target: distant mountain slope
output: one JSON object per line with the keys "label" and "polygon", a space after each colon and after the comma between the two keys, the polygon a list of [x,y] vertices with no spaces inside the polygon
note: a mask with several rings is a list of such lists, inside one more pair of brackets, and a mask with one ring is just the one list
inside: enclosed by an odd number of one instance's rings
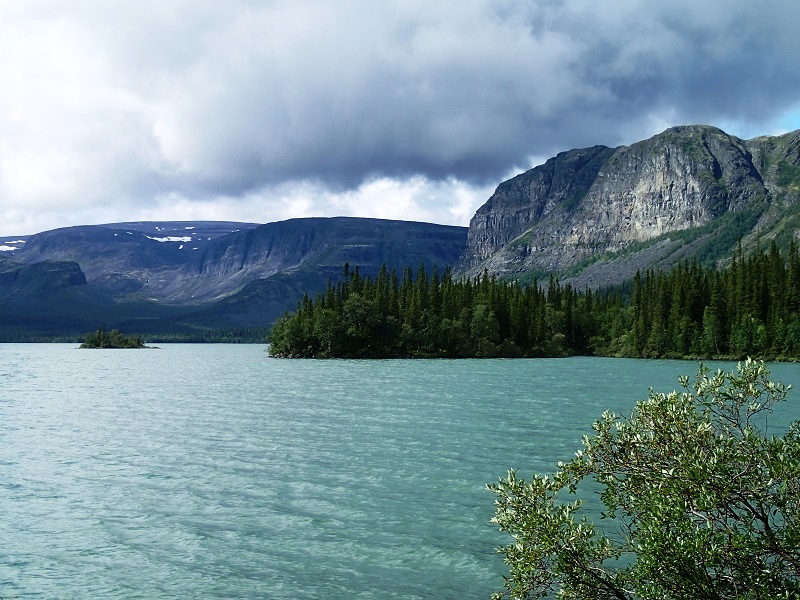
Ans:
{"label": "distant mountain slope", "polygon": [[466,228],[423,223],[359,218],[336,217],[293,219],[264,225],[210,242],[206,249],[184,265],[178,274],[164,284],[165,297],[178,301],[199,300],[226,295],[254,280],[268,278],[281,273],[286,274],[303,289],[316,289],[327,282],[328,277],[337,277],[345,263],[360,267],[365,274],[376,273],[382,264],[399,269],[411,265],[415,268],[421,264],[446,266],[457,263],[465,247]]}
{"label": "distant mountain slope", "polygon": [[75,261],[45,261],[29,264],[0,255],[0,341],[39,341],[74,337],[95,329],[102,323],[136,323],[137,328],[154,326],[159,329],[166,318],[173,318],[187,311],[183,309],[150,302],[116,302],[102,291],[88,284],[85,275]]}
{"label": "distant mountain slope", "polygon": [[193,253],[202,251],[214,239],[254,227],[256,224],[227,222],[140,222],[70,227],[43,232],[29,237],[23,247],[13,254],[16,259],[29,263],[44,261],[76,261],[92,286],[110,295],[125,296],[143,289],[150,279],[160,273],[176,269],[191,260]]}
{"label": "distant mountain slope", "polygon": [[27,264],[14,260],[0,260],[0,301],[4,301],[8,305],[27,306],[40,301],[47,295],[51,295],[57,291],[71,288],[75,289],[85,287],[87,283],[85,276],[76,262],[63,262],[45,261],[33,264]]}
{"label": "distant mountain slope", "polygon": [[256,223],[221,221],[159,221],[153,222],[140,221],[136,222],[123,222],[99,225],[103,227],[116,230],[121,229],[140,232],[157,241],[164,242],[171,242],[179,244],[186,244],[186,249],[194,250],[198,245],[204,246],[206,242],[228,234],[255,228],[261,224]]}
{"label": "distant mountain slope", "polygon": [[[21,250],[0,256],[0,277],[27,277],[30,281],[25,294],[0,283],[0,342],[4,327],[25,323],[25,302],[33,302],[29,323],[34,329],[54,318],[62,332],[71,326],[74,335],[96,328],[102,318],[109,327],[120,326],[135,331],[166,333],[178,331],[190,335],[228,328],[265,328],[287,310],[293,310],[303,293],[313,293],[340,275],[344,262],[359,267],[364,274],[377,273],[382,263],[399,270],[408,265],[445,266],[457,263],[466,243],[466,228],[408,222],[340,217],[297,219],[259,226],[233,223],[126,223],[66,228],[32,235]],[[72,273],[81,278],[84,290],[55,293],[48,269]]]}
{"label": "distant mountain slope", "polygon": [[[484,270],[504,276],[520,276],[530,273],[561,272],[578,277],[584,266],[593,269],[577,281],[594,286],[616,283],[633,275],[636,269],[658,263],[667,266],[681,257],[701,253],[724,256],[739,237],[778,234],[774,227],[796,211],[794,207],[800,197],[800,131],[780,136],[743,141],[713,127],[698,125],[672,128],[643,142],[611,149],[601,146],[561,153],[544,164],[501,184],[470,222],[467,250],[460,265],[467,274]],[[791,217],[785,229],[789,231],[797,219]]]}
{"label": "distant mountain slope", "polygon": [[8,257],[12,256],[23,247],[25,243],[30,236],[7,236],[5,237],[0,237],[0,256],[4,256]]}
{"label": "distant mountain slope", "polygon": [[[339,281],[344,263],[359,268],[361,275],[375,276],[383,264],[401,274],[404,267],[412,266],[415,271],[421,264],[430,273],[435,265],[443,268],[457,262],[464,248],[466,237],[466,228],[407,222],[349,218],[315,219],[298,219],[265,225],[241,237],[240,244],[223,247],[222,240],[208,248],[206,256],[201,255],[183,270],[200,275],[194,282],[218,282],[218,290],[237,285],[238,281],[250,280],[244,287],[216,302],[203,305],[186,320],[208,326],[223,324],[232,328],[243,327],[250,323],[271,323],[285,312],[294,310],[304,293],[322,289],[330,281]],[[253,279],[254,274],[264,275]]]}

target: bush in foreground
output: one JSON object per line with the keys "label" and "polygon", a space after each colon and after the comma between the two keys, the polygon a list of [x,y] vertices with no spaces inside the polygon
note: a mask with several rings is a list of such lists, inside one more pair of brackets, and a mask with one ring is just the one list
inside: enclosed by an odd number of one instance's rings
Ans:
{"label": "bush in foreground", "polygon": [[[497,495],[494,522],[514,540],[501,550],[510,569],[505,588],[495,598],[537,598],[552,595],[567,599],[739,599],[796,598],[800,592],[800,425],[795,421],[783,436],[767,436],[766,417],[776,403],[784,400],[788,389],[770,380],[765,364],[748,360],[730,374],[701,368],[690,390],[688,377],[681,378],[682,392],[650,393],[648,400],[639,402],[628,419],[606,412],[594,425],[594,436],[584,436],[582,451],[551,475],[536,475],[527,483],[514,473],[487,487]],[[604,510],[597,525],[581,514],[580,484],[588,480],[596,482]]]}

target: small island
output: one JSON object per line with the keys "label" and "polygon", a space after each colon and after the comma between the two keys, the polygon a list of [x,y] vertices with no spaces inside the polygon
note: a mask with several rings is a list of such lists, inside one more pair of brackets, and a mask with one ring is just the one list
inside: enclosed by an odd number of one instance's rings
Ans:
{"label": "small island", "polygon": [[106,332],[104,325],[95,332],[86,334],[85,339],[79,348],[89,348],[93,349],[104,348],[116,349],[131,348],[148,348],[143,342],[141,336],[137,334],[131,335],[125,335],[116,329]]}

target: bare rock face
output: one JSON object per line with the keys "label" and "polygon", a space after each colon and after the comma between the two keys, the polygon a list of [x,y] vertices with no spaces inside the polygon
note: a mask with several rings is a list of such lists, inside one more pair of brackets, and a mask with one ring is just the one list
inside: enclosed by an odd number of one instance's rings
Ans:
{"label": "bare rock face", "polygon": [[800,199],[800,130],[780,136],[768,136],[758,137],[748,141],[747,145],[752,154],[754,165],[762,175],[768,189],[776,200],[781,204],[788,205],[797,204]]}
{"label": "bare rock face", "polygon": [[561,153],[544,164],[501,184],[490,199],[479,209],[471,220],[468,235],[468,253],[466,260],[468,266],[475,266],[544,220],[552,220],[553,216],[566,214],[581,200],[596,179],[601,167],[615,151],[603,146]]}
{"label": "bare rock face", "polygon": [[[486,269],[500,275],[531,271],[557,271],[567,268],[596,253],[615,252],[635,242],[643,242],[668,233],[708,224],[728,212],[747,210],[774,200],[776,191],[794,171],[790,165],[798,165],[798,146],[786,138],[759,138],[749,143],[709,126],[674,127],[643,142],[612,149],[601,146],[562,153],[547,162],[500,185],[486,204],[479,209],[471,221],[468,234],[468,249],[462,261],[462,270],[473,273]],[[776,151],[784,158],[775,161]]]}

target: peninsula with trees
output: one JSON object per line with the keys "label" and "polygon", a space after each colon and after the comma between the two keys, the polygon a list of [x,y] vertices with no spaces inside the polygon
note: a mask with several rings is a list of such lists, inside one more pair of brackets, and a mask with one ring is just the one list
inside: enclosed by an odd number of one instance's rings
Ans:
{"label": "peninsula with trees", "polygon": [[422,266],[415,275],[408,268],[400,275],[383,267],[375,278],[362,276],[346,264],[340,281],[312,299],[305,295],[295,313],[287,314],[274,325],[270,338],[270,353],[275,357],[342,358],[436,357],[445,358],[496,357],[552,357],[580,355],[656,358],[716,358],[739,359],[752,356],[784,360],[800,359],[800,251],[792,241],[784,253],[773,242],[768,249],[745,255],[739,246],[724,271],[703,267],[696,261],[683,261],[667,273],[650,269],[636,274],[631,282],[596,291],[579,290],[551,275],[542,285],[535,279],[530,283],[502,280],[487,273],[471,278],[455,278],[449,270],[428,275]]}

